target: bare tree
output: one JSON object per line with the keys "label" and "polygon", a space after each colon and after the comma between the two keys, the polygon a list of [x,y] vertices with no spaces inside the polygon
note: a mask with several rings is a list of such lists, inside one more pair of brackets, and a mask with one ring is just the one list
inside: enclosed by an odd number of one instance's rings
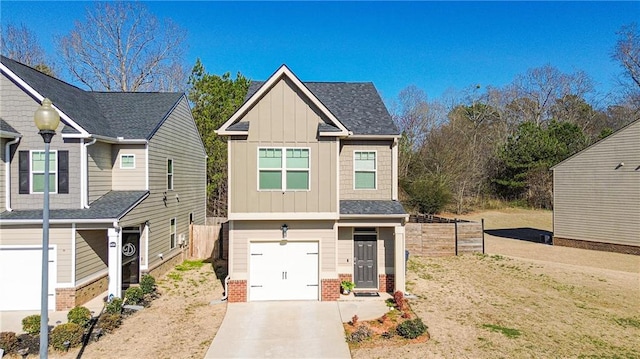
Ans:
{"label": "bare tree", "polygon": [[631,23],[631,24],[623,26],[617,33],[619,37],[616,46],[612,55],[613,59],[617,60],[624,69],[626,73],[636,86],[640,89],[640,31],[636,23]]}
{"label": "bare tree", "polygon": [[69,34],[58,39],[61,56],[73,76],[92,90],[123,91],[146,91],[183,89],[186,83],[186,73],[182,65],[182,59],[185,49],[186,32],[170,20],[159,21],[141,2],[109,2],[95,4],[93,8],[87,8],[85,22],[77,21]]}
{"label": "bare tree", "polygon": [[19,62],[23,63],[49,75],[53,75],[53,70],[51,65],[47,63],[45,53],[38,40],[35,34],[23,24],[17,25],[7,24],[2,27],[1,38],[1,50],[3,55]]}

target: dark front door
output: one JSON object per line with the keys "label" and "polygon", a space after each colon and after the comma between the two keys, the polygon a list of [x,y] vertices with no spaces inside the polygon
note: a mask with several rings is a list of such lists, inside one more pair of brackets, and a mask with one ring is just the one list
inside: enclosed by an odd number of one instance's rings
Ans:
{"label": "dark front door", "polygon": [[354,235],[354,281],[356,285],[356,289],[371,289],[377,288],[378,281],[377,278],[377,243],[375,235]]}
{"label": "dark front door", "polygon": [[131,284],[135,284],[139,283],[139,277],[140,259],[139,261],[140,234],[138,229],[134,230],[127,230],[123,230],[122,257],[122,288],[128,288]]}

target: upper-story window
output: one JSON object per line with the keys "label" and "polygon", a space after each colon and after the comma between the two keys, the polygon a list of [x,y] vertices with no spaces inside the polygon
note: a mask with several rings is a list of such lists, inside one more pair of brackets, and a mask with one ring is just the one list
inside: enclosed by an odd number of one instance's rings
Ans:
{"label": "upper-story window", "polygon": [[291,191],[300,190],[309,190],[310,186],[310,157],[308,148],[258,148],[258,186],[259,190],[287,190]]}
{"label": "upper-story window", "polygon": [[376,159],[376,151],[354,151],[354,189],[376,189],[377,166]]}
{"label": "upper-story window", "polygon": [[120,168],[123,169],[135,169],[135,155],[131,154],[122,154],[120,157]]}
{"label": "upper-story window", "polygon": [[[44,193],[45,175],[45,151],[37,151],[31,151],[31,193]],[[49,171],[50,175],[49,180],[49,189],[50,193],[57,193],[57,151],[51,150],[49,157]]]}
{"label": "upper-story window", "polygon": [[167,163],[167,189],[169,190],[173,190],[174,188],[173,176],[174,174],[173,160],[168,158]]}

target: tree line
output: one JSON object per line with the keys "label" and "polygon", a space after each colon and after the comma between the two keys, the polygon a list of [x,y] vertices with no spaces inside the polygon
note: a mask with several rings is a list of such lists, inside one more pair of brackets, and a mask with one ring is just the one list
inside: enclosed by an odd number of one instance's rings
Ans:
{"label": "tree line", "polygon": [[[511,201],[539,208],[552,208],[552,166],[625,125],[640,118],[640,32],[636,23],[621,27],[617,34],[617,41],[610,56],[621,65],[617,95],[599,99],[591,78],[584,72],[565,73],[549,64],[518,74],[509,85],[501,87],[475,85],[456,93],[431,101],[423,90],[415,86],[405,87],[389,106],[393,118],[402,133],[399,143],[399,180],[401,200],[412,212],[437,213],[445,210],[460,213],[484,206],[493,201]],[[229,72],[221,75],[208,73],[199,58],[189,72],[185,62],[187,32],[168,19],[158,19],[140,2],[93,3],[86,9],[85,18],[76,22],[68,34],[55,39],[59,55],[54,62],[47,58],[34,33],[22,24],[5,24],[2,28],[2,54],[54,76],[63,66],[73,79],[91,90],[106,91],[179,91],[187,93],[195,120],[208,153],[208,215],[226,216],[227,182],[226,142],[212,132],[223,124],[244,101],[250,81],[239,72],[233,78]]]}

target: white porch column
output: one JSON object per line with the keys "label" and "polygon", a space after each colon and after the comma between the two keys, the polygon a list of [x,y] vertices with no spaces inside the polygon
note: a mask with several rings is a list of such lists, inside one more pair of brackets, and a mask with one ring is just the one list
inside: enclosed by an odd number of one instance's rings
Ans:
{"label": "white porch column", "polygon": [[406,274],[405,261],[405,226],[396,226],[394,233],[394,291],[400,291],[404,293],[406,291],[405,286]]}
{"label": "white porch column", "polygon": [[122,297],[121,288],[122,284],[122,259],[121,255],[122,239],[122,235],[121,228],[114,228],[116,227],[108,229],[108,284],[108,297]]}

